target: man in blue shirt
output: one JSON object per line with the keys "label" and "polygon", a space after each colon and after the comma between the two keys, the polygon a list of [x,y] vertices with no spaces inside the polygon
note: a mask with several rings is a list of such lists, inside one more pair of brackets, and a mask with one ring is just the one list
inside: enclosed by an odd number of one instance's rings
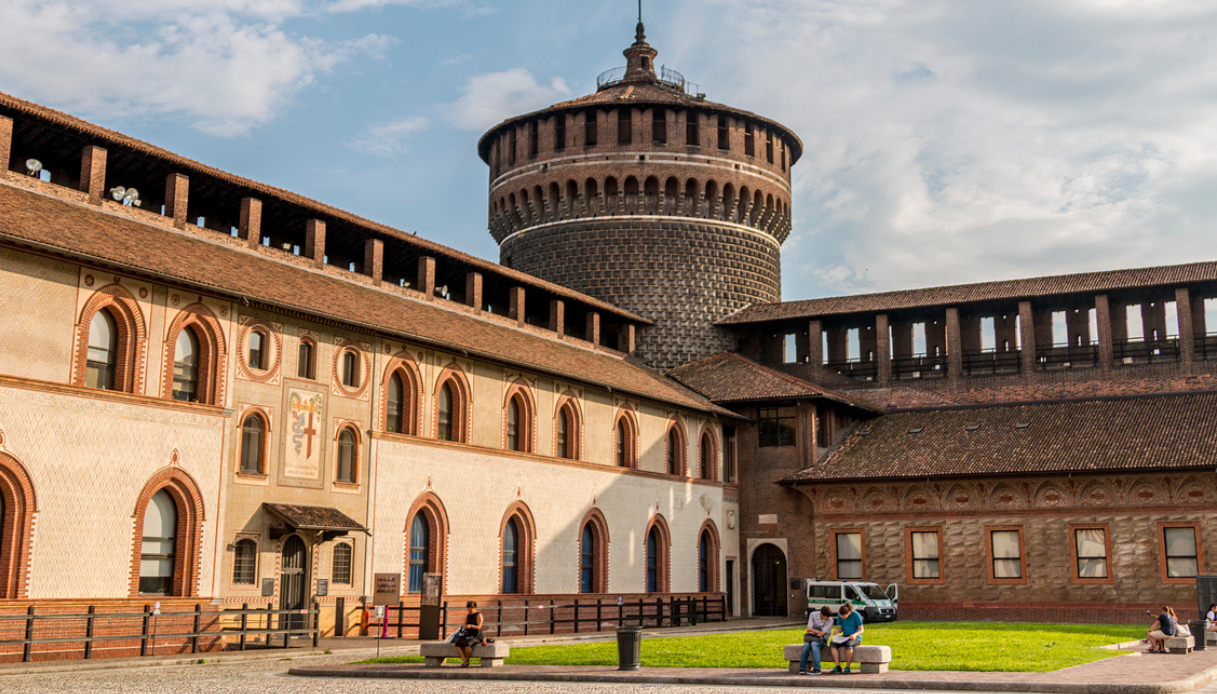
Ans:
{"label": "man in blue shirt", "polygon": [[854,610],[850,602],[842,603],[836,625],[833,629],[834,634],[831,639],[831,651],[835,666],[833,673],[838,674],[842,673],[841,662],[841,651],[843,651],[846,663],[843,674],[851,674],[853,650],[858,644],[864,629],[861,615]]}

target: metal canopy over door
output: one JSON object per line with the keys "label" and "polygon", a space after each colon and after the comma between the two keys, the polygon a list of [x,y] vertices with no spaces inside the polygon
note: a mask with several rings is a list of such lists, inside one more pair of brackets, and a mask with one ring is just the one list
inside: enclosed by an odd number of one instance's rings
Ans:
{"label": "metal canopy over door", "polygon": [[[285,542],[282,553],[280,590],[281,596],[280,609],[301,611],[306,607],[307,549],[303,540],[297,535],[292,534]],[[307,628],[307,615],[297,613],[285,614],[281,620],[282,627],[294,630]]]}
{"label": "metal canopy over door", "polygon": [[787,602],[785,597],[787,574],[784,553],[775,545],[766,543],[757,548],[752,557],[753,599],[754,610],[752,616],[787,616]]}

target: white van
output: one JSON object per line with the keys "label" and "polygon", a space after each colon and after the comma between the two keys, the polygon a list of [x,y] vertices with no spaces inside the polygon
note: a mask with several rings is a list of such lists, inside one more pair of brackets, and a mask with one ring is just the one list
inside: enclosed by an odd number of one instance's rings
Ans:
{"label": "white van", "polygon": [[807,602],[807,614],[824,606],[830,607],[834,612],[838,612],[843,603],[850,602],[855,610],[862,615],[864,622],[895,621],[897,616],[898,587],[892,583],[885,592],[877,583],[848,581],[820,581],[816,579],[804,579]]}

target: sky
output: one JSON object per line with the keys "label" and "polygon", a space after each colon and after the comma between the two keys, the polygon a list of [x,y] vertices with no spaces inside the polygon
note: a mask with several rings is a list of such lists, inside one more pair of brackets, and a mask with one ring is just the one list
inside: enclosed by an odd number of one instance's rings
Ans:
{"label": "sky", "polygon": [[[698,83],[709,99],[763,114],[792,128],[804,141],[805,155],[794,168],[793,233],[783,248],[783,296],[789,299],[1215,259],[1214,222],[1217,218],[1217,3],[1206,0],[650,0],[644,3],[648,40],[660,53],[658,60]],[[287,189],[494,261],[498,251],[486,228],[487,169],[475,153],[479,135],[504,118],[594,91],[598,73],[625,63],[621,52],[632,40],[637,5],[631,0],[3,0],[0,4],[0,90],[65,111],[227,171]]]}

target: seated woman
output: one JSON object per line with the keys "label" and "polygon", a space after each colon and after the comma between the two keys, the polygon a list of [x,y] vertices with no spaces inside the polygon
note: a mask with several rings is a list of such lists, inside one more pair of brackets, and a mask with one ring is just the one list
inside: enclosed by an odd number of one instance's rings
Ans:
{"label": "seated woman", "polygon": [[473,647],[482,641],[483,616],[478,610],[476,601],[467,601],[467,612],[462,635],[455,644],[462,661],[461,667],[469,667]]}
{"label": "seated woman", "polygon": [[1160,614],[1151,626],[1151,630],[1147,635],[1149,646],[1148,652],[1165,653],[1165,639],[1177,635],[1177,620],[1174,615],[1173,609],[1168,606],[1163,606]]}

